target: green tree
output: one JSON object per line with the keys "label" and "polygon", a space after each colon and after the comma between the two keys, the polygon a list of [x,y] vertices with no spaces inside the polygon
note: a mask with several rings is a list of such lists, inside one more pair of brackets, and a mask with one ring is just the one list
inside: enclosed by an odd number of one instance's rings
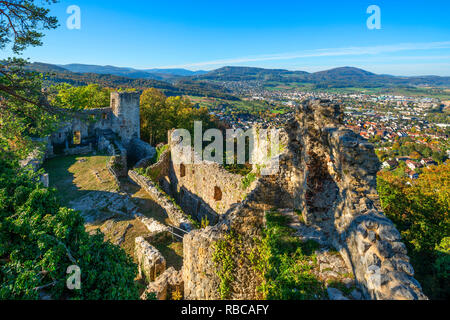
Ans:
{"label": "green tree", "polygon": [[[50,294],[53,299],[138,299],[138,289],[134,282],[137,272],[136,266],[122,249],[108,242],[104,242],[102,233],[91,236],[85,231],[83,218],[76,212],[70,209],[60,207],[54,190],[43,189],[36,181],[37,175],[19,169],[17,164],[0,159],[0,299],[38,299],[42,290]],[[66,268],[76,264],[81,270],[81,290],[69,290],[66,285],[68,277]]]}
{"label": "green tree", "polygon": [[[62,114],[59,110],[48,103],[42,91],[42,77],[36,73],[24,71],[26,61],[18,58],[10,58],[0,61],[0,148],[4,151],[12,151],[21,156],[28,152],[31,145],[29,137],[35,135],[45,135],[57,114]],[[5,49],[10,43],[13,52],[18,55],[28,46],[37,46],[42,44],[43,30],[49,30],[57,27],[57,19],[49,15],[49,9],[35,4],[35,0],[15,0],[13,1],[0,1],[0,49]],[[50,4],[57,1],[51,0],[43,0],[42,4]],[[10,155],[12,153],[4,153]]]}
{"label": "green tree", "polygon": [[49,89],[50,93],[49,99],[52,104],[62,107],[70,109],[80,110],[94,108],[102,108],[110,106],[110,90],[101,87],[97,84],[91,84],[84,86],[75,87],[65,83],[54,86]]}
{"label": "green tree", "polygon": [[[76,211],[60,207],[54,191],[42,188],[38,175],[19,168],[17,159],[23,156],[32,147],[31,138],[44,136],[51,131],[56,121],[69,111],[59,106],[54,106],[49,103],[42,89],[42,78],[39,74],[26,71],[24,67],[27,62],[22,59],[8,59],[0,62],[0,262],[0,299],[38,299],[41,292],[45,289],[55,299],[137,299],[138,291],[134,281],[137,271],[136,266],[122,249],[103,241],[103,235],[99,234],[92,236],[85,232],[83,219]],[[56,18],[48,16],[49,10],[35,5],[33,0],[17,0],[13,1],[0,1],[0,48],[4,49],[8,43],[13,43],[12,50],[18,54],[29,45],[40,45],[42,36],[39,30],[56,28]],[[68,290],[66,286],[67,274],[67,266],[76,265],[81,269],[81,290]],[[41,1],[48,4],[56,1]]]}
{"label": "green tree", "polygon": [[[389,172],[381,172],[378,177],[378,190],[383,208],[386,214],[397,226],[408,248],[418,280],[422,283],[425,293],[432,298],[446,299],[450,296],[449,286],[441,287],[445,281],[441,278],[442,274],[428,266],[438,263],[441,269],[443,262],[449,263],[448,257],[442,257],[449,253],[442,253],[439,247],[444,239],[450,236],[450,163],[425,168],[419,178],[412,182],[408,179],[396,176]],[[441,263],[436,262],[438,258]]]}
{"label": "green tree", "polygon": [[154,145],[159,142],[162,142],[166,140],[165,135],[170,126],[168,118],[167,119],[166,101],[167,98],[161,91],[151,88],[144,91],[140,97],[141,113],[141,134],[143,139]]}
{"label": "green tree", "polygon": [[[56,28],[58,23],[56,18],[49,15],[49,9],[36,5],[34,0],[12,0],[8,1],[0,1],[0,15],[3,19],[0,19],[0,49],[4,49],[8,44],[12,42],[12,51],[17,54],[24,50],[28,46],[39,46],[43,44],[41,40],[44,35],[40,30],[47,30]],[[42,0],[41,3],[47,4],[56,3],[56,0]]]}
{"label": "green tree", "polygon": [[175,97],[167,97],[157,89],[152,88],[144,91],[141,97],[141,136],[153,145],[160,143],[166,143],[168,130],[173,129],[186,129],[193,133],[194,125],[194,121],[201,121],[205,130],[215,126],[215,122],[209,114],[207,108],[202,107],[196,108],[188,98],[179,96]]}

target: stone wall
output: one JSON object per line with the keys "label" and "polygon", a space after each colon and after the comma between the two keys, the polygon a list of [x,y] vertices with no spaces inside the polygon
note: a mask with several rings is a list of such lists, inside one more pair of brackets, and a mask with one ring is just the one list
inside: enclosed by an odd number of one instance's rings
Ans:
{"label": "stone wall", "polygon": [[[185,272],[184,276],[186,297],[190,299],[207,299],[217,297],[217,270],[211,262],[213,257],[213,244],[231,230],[242,236],[248,247],[252,245],[252,239],[259,236],[264,225],[265,212],[273,207],[280,208],[291,208],[302,213],[304,222],[322,232],[329,243],[339,250],[349,269],[353,271],[359,288],[367,299],[426,299],[417,281],[413,278],[414,272],[399,234],[390,220],[386,218],[381,210],[376,189],[376,174],[379,169],[379,164],[372,145],[342,125],[342,113],[339,106],[327,101],[312,100],[302,104],[286,127],[286,133],[288,141],[286,149],[280,158],[280,169],[277,174],[260,178],[256,187],[243,202],[233,206],[222,218],[219,224],[211,229],[198,231],[194,234],[185,237],[184,247]],[[238,276],[231,299],[251,299],[257,296],[256,288],[259,284],[258,277],[252,277],[241,283]],[[235,274],[251,274],[253,268],[247,263],[241,263]]]}
{"label": "stone wall", "polygon": [[128,143],[127,148],[128,160],[130,164],[130,168],[133,164],[138,162],[142,160],[146,160],[148,161],[154,158],[156,154],[156,149],[149,144],[139,139],[134,138]]}
{"label": "stone wall", "polygon": [[171,300],[174,292],[178,292],[181,295],[178,298],[182,297],[184,288],[182,279],[182,275],[181,271],[176,271],[172,266],[160,276],[153,282],[150,283],[141,297],[142,300],[146,300],[149,294],[155,294],[157,300]]}
{"label": "stone wall", "polygon": [[171,161],[170,163],[170,150],[167,150],[162,153],[158,162],[154,164],[150,165],[149,159],[143,159],[135,168],[141,168],[145,170],[147,176],[151,177],[152,180],[161,184],[161,179],[169,175]]}
{"label": "stone wall", "polygon": [[212,228],[208,228],[205,230],[194,230],[184,237],[183,244],[184,256],[183,267],[184,295],[186,300],[220,300],[219,290],[220,280],[216,272],[216,268],[212,258],[215,250],[212,244],[219,240],[222,236],[220,232]]}
{"label": "stone wall", "polygon": [[148,283],[156,280],[166,269],[166,261],[159,251],[151,245],[142,237],[137,237],[135,240],[135,256],[138,262],[138,276],[143,279]]}
{"label": "stone wall", "polygon": [[148,193],[151,195],[155,202],[163,208],[166,212],[169,218],[174,225],[182,229],[190,232],[193,228],[192,224],[185,213],[176,206],[173,201],[172,201],[157,187],[153,181],[146,177],[141,175],[134,170],[130,170],[128,173],[129,177],[140,186]]}
{"label": "stone wall", "polygon": [[23,168],[30,168],[32,171],[37,172],[42,166],[45,160],[45,151],[38,147],[31,151],[25,159],[19,161],[20,166]]}
{"label": "stone wall", "polygon": [[170,170],[169,177],[173,192],[183,209],[195,216],[201,215],[201,209],[196,207],[197,201],[190,199],[194,195],[201,200],[216,213],[221,215],[227,212],[231,205],[241,202],[248,193],[250,188],[243,187],[243,176],[231,173],[215,162],[203,162],[200,164],[187,164],[171,165]]}
{"label": "stone wall", "polygon": [[90,143],[86,146],[82,146],[64,149],[63,155],[64,154],[65,156],[76,155],[83,155],[91,153],[93,150],[92,144]]}
{"label": "stone wall", "polygon": [[[215,224],[218,220],[220,215],[224,214],[230,209],[232,205],[242,202],[250,191],[255,188],[255,181],[246,187],[243,182],[245,177],[241,175],[232,173],[228,171],[221,165],[215,162],[203,161],[199,163],[194,163],[194,153],[192,150],[192,160],[190,164],[182,163],[180,164],[171,162],[169,167],[168,182],[170,186],[170,193],[177,201],[184,211],[199,221],[206,216],[211,224]],[[172,140],[170,136],[169,141],[171,149],[178,148],[179,140]]]}
{"label": "stone wall", "polygon": [[110,107],[106,108],[91,109],[82,110],[74,117],[61,123],[57,131],[51,134],[50,139],[51,144],[57,149],[65,149],[72,148],[75,144],[74,137],[78,136],[82,141],[77,141],[81,146],[85,146],[91,143],[95,147],[100,137],[105,136],[111,140],[120,139],[128,151],[130,160],[137,162],[143,158],[154,155],[154,148],[140,140],[140,92],[135,92],[131,93],[125,92],[111,92]]}
{"label": "stone wall", "polygon": [[296,190],[303,190],[294,196],[294,204],[302,213],[307,224],[320,226],[325,232],[334,246],[339,250],[353,271],[360,287],[367,299],[420,299],[425,298],[418,283],[413,277],[414,273],[399,233],[393,224],[382,212],[376,188],[376,175],[380,167],[378,159],[371,144],[342,125],[343,114],[339,106],[328,101],[315,100],[300,106],[298,111],[288,130],[291,136],[292,142],[299,143],[299,148],[291,149],[292,158],[298,162],[302,171],[294,184]]}
{"label": "stone wall", "polygon": [[[230,231],[229,225],[223,224],[219,225],[221,226],[209,227],[205,229],[192,231],[184,237],[183,242],[184,257],[183,272],[184,291],[186,300],[218,300],[222,299],[219,289],[221,285],[221,280],[218,274],[218,266],[214,260],[215,244],[219,241],[224,241],[224,235]],[[261,296],[258,290],[261,281],[260,277],[251,265],[250,257],[252,253],[253,245],[252,237],[240,233],[241,237],[238,246],[236,254],[230,256],[235,267],[233,271],[233,280],[229,285],[230,291],[226,299],[233,300],[260,300]]]}

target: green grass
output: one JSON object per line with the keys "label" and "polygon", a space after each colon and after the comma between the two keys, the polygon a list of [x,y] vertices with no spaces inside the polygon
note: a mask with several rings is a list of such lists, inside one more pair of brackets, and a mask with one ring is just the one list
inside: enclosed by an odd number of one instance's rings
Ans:
{"label": "green grass", "polygon": [[255,268],[262,274],[263,282],[260,288],[265,298],[269,300],[311,300],[322,299],[326,297],[325,286],[312,272],[317,265],[317,260],[314,252],[320,247],[315,241],[301,242],[297,237],[293,236],[294,231],[287,226],[289,218],[286,217],[277,212],[272,211],[266,214],[266,226],[261,244],[257,247],[259,252],[255,253]]}
{"label": "green grass", "polygon": [[[63,204],[66,205],[70,202],[86,194],[90,191],[105,191],[116,192],[118,187],[115,181],[107,169],[107,163],[111,157],[104,155],[87,155],[85,156],[70,156],[54,158],[44,163],[44,169],[49,175],[50,187],[56,188]],[[98,172],[100,177],[103,181],[103,183],[98,180],[94,175],[94,171]]]}
{"label": "green grass", "polygon": [[149,239],[151,244],[163,255],[166,260],[166,264],[167,268],[173,267],[177,270],[181,270],[183,263],[183,243],[175,241],[169,233],[163,233],[159,234],[151,239]]}

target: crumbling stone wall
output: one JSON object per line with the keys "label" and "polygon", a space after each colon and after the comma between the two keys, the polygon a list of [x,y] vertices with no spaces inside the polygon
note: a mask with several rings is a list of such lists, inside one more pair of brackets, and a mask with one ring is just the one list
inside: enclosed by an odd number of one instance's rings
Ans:
{"label": "crumbling stone wall", "polygon": [[159,275],[163,274],[166,269],[166,261],[159,251],[151,245],[142,237],[137,237],[135,240],[135,256],[138,262],[138,274],[140,278],[144,279],[148,283],[156,280]]}
{"label": "crumbling stone wall", "polygon": [[[349,268],[354,274],[358,285],[366,299],[426,299],[419,284],[413,277],[414,273],[399,233],[393,224],[382,212],[376,189],[376,174],[379,169],[379,163],[371,144],[342,125],[342,114],[340,106],[325,100],[313,100],[304,102],[286,127],[286,133],[288,141],[287,149],[280,159],[280,171],[275,175],[262,177],[257,183],[257,187],[250,193],[245,201],[233,206],[223,217],[220,223],[211,229],[196,232],[195,237],[186,236],[184,243],[185,263],[184,275],[186,298],[191,299],[203,299],[215,296],[213,290],[218,290],[217,269],[207,261],[212,261],[211,245],[226,232],[232,230],[240,234],[251,245],[251,239],[259,236],[263,226],[265,212],[273,207],[282,208],[288,207],[301,212],[305,223],[315,227],[324,233],[329,243],[339,250]],[[245,283],[236,282],[232,299],[256,297],[255,289],[259,284],[256,276]],[[240,265],[238,273],[252,273],[249,263]],[[203,274],[206,279],[192,274],[193,272]]]}
{"label": "crumbling stone wall", "polygon": [[[254,189],[255,183],[248,185],[243,184],[245,177],[241,175],[232,173],[216,162],[204,161],[197,163],[193,160],[196,158],[194,150],[192,148],[190,163],[176,163],[170,162],[168,181],[170,188],[169,192],[177,201],[185,212],[200,221],[203,217],[207,217],[211,224],[215,224],[218,220],[219,216],[225,214],[230,208],[234,204],[242,202],[250,191]],[[169,144],[171,150],[179,148],[183,142],[178,139],[172,139],[170,131],[169,133]]]}
{"label": "crumbling stone wall", "polygon": [[231,206],[231,205],[242,201],[252,187],[243,186],[243,176],[231,173],[218,164],[211,162],[203,162],[199,164],[182,164],[170,166],[169,177],[172,191],[174,196],[179,202],[183,210],[200,220],[204,215],[208,216],[210,222],[215,222],[219,215],[225,214]]}
{"label": "crumbling stone wall", "polygon": [[162,180],[164,177],[168,177],[170,169],[170,150],[167,150],[162,153],[158,162],[152,165],[149,165],[149,161],[146,159],[144,159],[137,164],[135,168],[141,168],[145,170],[147,176],[151,177],[153,181],[162,184]]}
{"label": "crumbling stone wall", "polygon": [[294,204],[302,213],[306,223],[320,226],[335,247],[339,250],[353,271],[360,287],[367,299],[420,299],[425,298],[418,283],[413,277],[414,273],[399,233],[393,224],[382,212],[376,188],[376,175],[380,167],[379,161],[375,154],[373,146],[364,139],[342,125],[343,114],[339,106],[328,101],[315,100],[302,104],[288,130],[292,139],[299,142],[299,148],[292,149],[292,156],[298,161],[303,172],[295,183],[295,190],[303,190],[294,197]]}
{"label": "crumbling stone wall", "polygon": [[148,193],[151,195],[155,202],[159,204],[166,212],[169,218],[174,225],[182,229],[190,232],[193,228],[192,224],[185,213],[176,206],[157,186],[153,181],[133,170],[130,170],[128,173],[130,179],[131,179],[144,189]]}
{"label": "crumbling stone wall", "polygon": [[269,208],[258,197],[265,186],[259,183],[257,187],[249,194],[246,200],[239,204],[234,205],[216,226],[190,232],[183,240],[184,255],[183,276],[185,296],[185,300],[221,300],[219,289],[221,282],[218,267],[214,258],[217,243],[224,240],[226,234],[232,231],[240,238],[238,251],[226,258],[231,258],[233,266],[233,281],[229,284],[230,292],[227,299],[234,300],[257,300],[262,299],[257,287],[261,284],[260,276],[253,266],[250,259],[254,246],[254,238],[260,235],[261,227],[264,223],[264,211]]}
{"label": "crumbling stone wall", "polygon": [[183,297],[184,288],[182,278],[182,271],[176,271],[172,266],[160,276],[153,282],[149,283],[145,291],[141,296],[141,300],[147,300],[148,295],[152,293],[156,295],[156,300],[169,300],[173,298],[173,293],[176,292],[181,295],[177,298]]}
{"label": "crumbling stone wall", "polygon": [[52,147],[62,150],[74,147],[74,137],[76,134],[80,139],[80,145],[75,146],[86,146],[90,144],[94,147],[97,147],[98,139],[104,136],[111,140],[121,140],[129,154],[130,160],[137,162],[143,158],[152,156],[155,152],[154,148],[140,140],[140,92],[111,92],[110,107],[95,109],[88,109],[80,111],[77,116],[63,121],[60,125],[57,131],[53,132],[49,138]]}

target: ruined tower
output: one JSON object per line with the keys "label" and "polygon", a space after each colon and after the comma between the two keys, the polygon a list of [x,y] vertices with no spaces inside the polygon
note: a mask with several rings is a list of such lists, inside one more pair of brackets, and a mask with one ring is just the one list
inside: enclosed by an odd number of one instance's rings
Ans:
{"label": "ruined tower", "polygon": [[140,94],[136,92],[113,92],[111,95],[111,104],[112,112],[114,116],[112,128],[115,133],[121,138],[124,144],[128,144],[133,139],[140,139]]}

